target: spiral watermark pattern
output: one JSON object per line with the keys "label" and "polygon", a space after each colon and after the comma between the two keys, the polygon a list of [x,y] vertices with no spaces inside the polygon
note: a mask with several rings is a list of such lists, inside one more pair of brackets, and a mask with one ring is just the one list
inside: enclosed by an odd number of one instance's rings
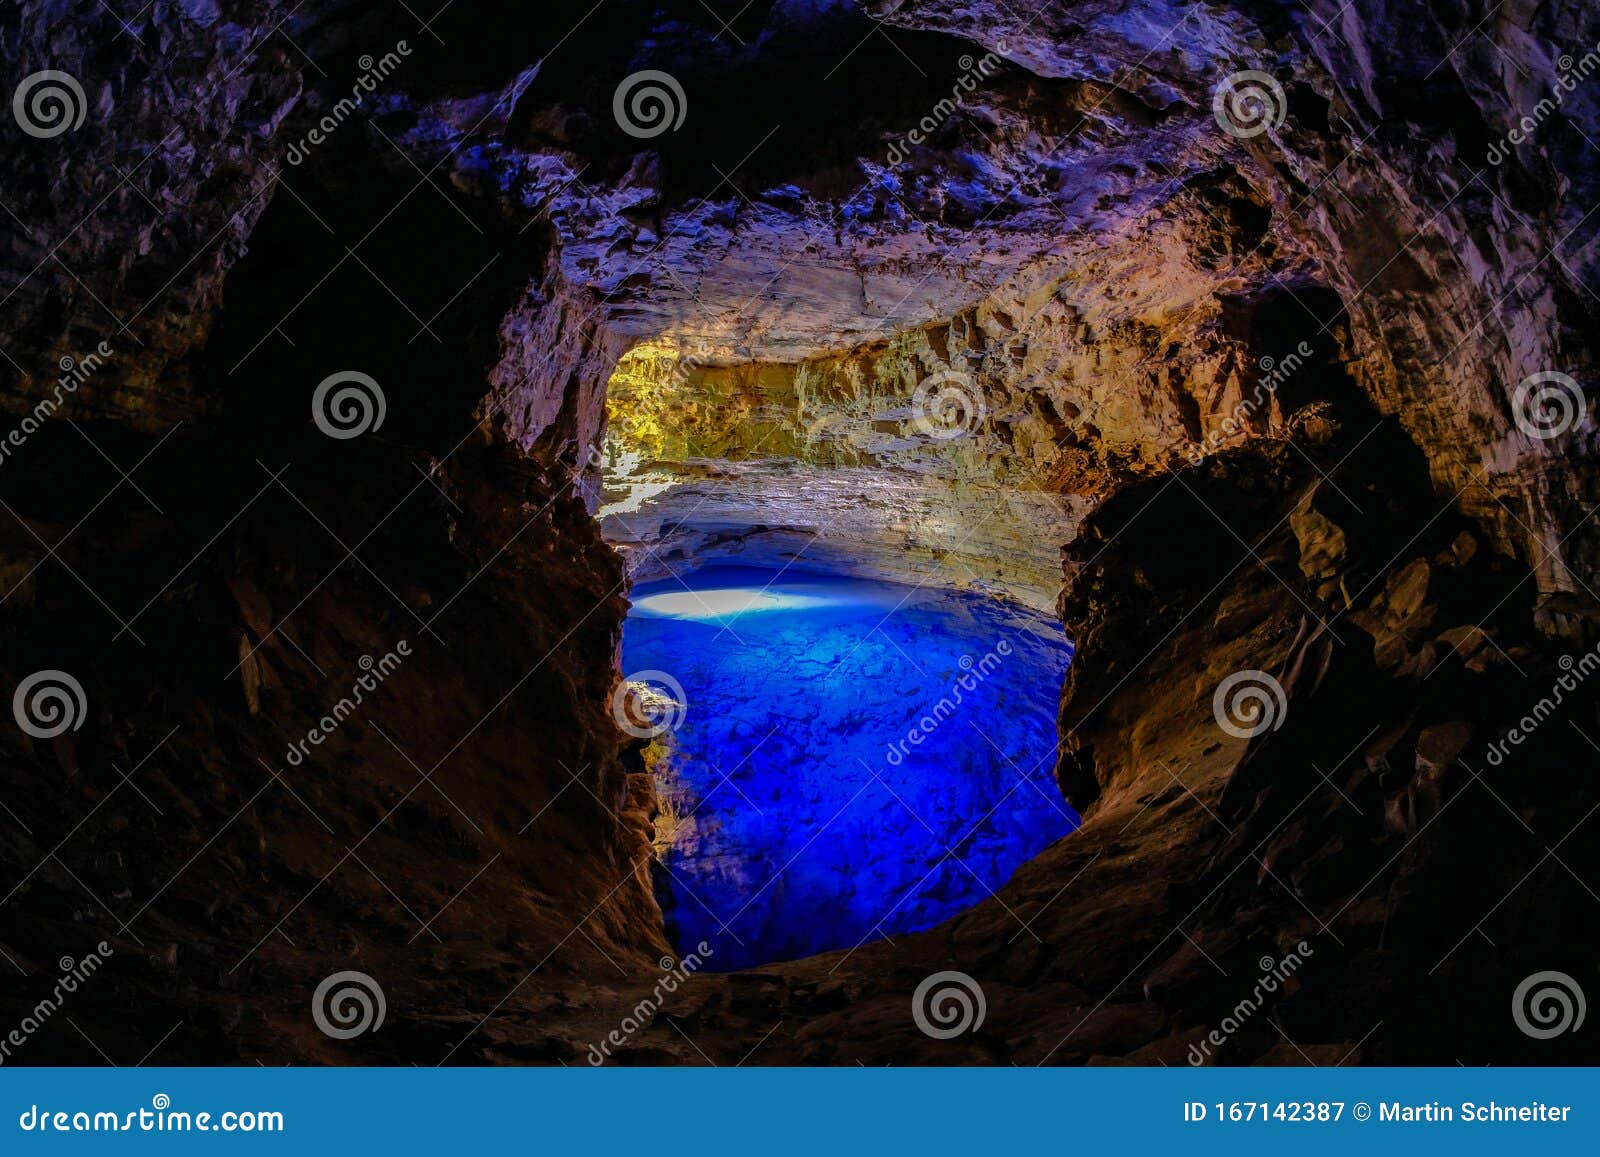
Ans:
{"label": "spiral watermark pattern", "polygon": [[1537,440],[1547,440],[1559,437],[1576,427],[1585,416],[1587,405],[1580,383],[1567,374],[1552,370],[1531,374],[1520,383],[1513,397],[1513,415],[1516,426],[1526,435]]}
{"label": "spiral watermark pattern", "polygon": [[341,971],[328,976],[317,987],[313,995],[312,1014],[317,1027],[326,1035],[335,1039],[345,1040],[380,1029],[386,1017],[386,1001],[381,987],[373,977],[358,971]]}
{"label": "spiral watermark pattern", "polygon": [[681,127],[687,115],[687,97],[681,85],[671,74],[658,70],[642,70],[629,75],[618,85],[613,97],[613,113],[619,127],[627,134],[639,139],[651,139]]}
{"label": "spiral watermark pattern", "polygon": [[1287,116],[1287,98],[1281,85],[1270,74],[1257,70],[1246,70],[1229,75],[1220,82],[1214,92],[1213,112],[1218,125],[1229,135],[1239,139],[1248,139],[1282,126]]}
{"label": "spiral watermark pattern", "polygon": [[50,739],[80,728],[86,715],[87,704],[83,688],[77,679],[64,671],[49,669],[31,674],[19,684],[13,696],[14,715],[20,729],[36,739]]}
{"label": "spiral watermark pattern", "polygon": [[912,398],[912,426],[923,435],[942,442],[973,434],[987,416],[987,408],[982,392],[970,376],[953,370],[945,370],[931,375],[919,384]]}
{"label": "spiral watermark pattern", "polygon": [[1560,971],[1548,970],[1529,975],[1517,987],[1512,998],[1512,1016],[1519,1030],[1533,1039],[1550,1039],[1568,1032],[1576,1032],[1582,1027],[1586,1013],[1585,996],[1577,981],[1569,975]]}
{"label": "spiral watermark pattern", "polygon": [[348,440],[381,428],[386,415],[386,398],[377,381],[369,375],[358,371],[348,370],[330,375],[319,384],[312,398],[312,418],[319,430],[330,438]]}
{"label": "spiral watermark pattern", "polygon": [[941,971],[928,976],[917,986],[912,999],[912,1016],[919,1030],[933,1039],[948,1039],[980,1029],[986,1016],[986,999],[979,983],[968,974],[958,971]]}
{"label": "spiral watermark pattern", "polygon": [[1281,727],[1287,712],[1287,701],[1282,686],[1272,675],[1260,670],[1248,669],[1230,674],[1218,684],[1213,697],[1213,713],[1217,723],[1227,734],[1239,739],[1247,739]]}
{"label": "spiral watermark pattern", "polygon": [[681,724],[687,713],[687,698],[681,683],[669,673],[652,669],[630,674],[618,685],[611,698],[611,712],[619,727],[629,735],[642,739],[651,739],[674,729]]}
{"label": "spiral watermark pattern", "polygon": [[25,78],[15,91],[12,103],[13,115],[23,132],[38,139],[50,139],[81,127],[87,113],[87,100],[83,89],[76,78],[67,73],[55,70],[41,70]]}

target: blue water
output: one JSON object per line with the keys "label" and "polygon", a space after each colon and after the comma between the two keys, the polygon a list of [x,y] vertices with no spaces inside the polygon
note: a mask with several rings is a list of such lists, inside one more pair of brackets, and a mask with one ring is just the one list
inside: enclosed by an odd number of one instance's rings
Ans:
{"label": "blue water", "polygon": [[658,827],[658,889],[671,933],[685,953],[705,940],[713,950],[706,966],[721,970],[790,959],[929,927],[985,898],[1022,864],[1079,823],[1053,782],[1057,694],[1072,652],[1058,624],[1029,610],[972,595],[811,574],[722,567],[702,570],[687,578],[636,587],[623,643],[624,672],[662,671],[681,686],[682,694],[657,676],[652,685],[679,699],[656,778],[670,818]]}

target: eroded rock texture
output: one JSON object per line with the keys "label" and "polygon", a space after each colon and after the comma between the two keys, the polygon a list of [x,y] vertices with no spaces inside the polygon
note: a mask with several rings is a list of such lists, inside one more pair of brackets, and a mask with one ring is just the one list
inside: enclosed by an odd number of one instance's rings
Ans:
{"label": "eroded rock texture", "polygon": [[[649,776],[608,710],[628,576],[591,513],[631,497],[616,534],[636,574],[717,558],[814,562],[1058,604],[1079,651],[1062,697],[1059,781],[1086,825],[1024,868],[996,898],[931,932],[751,973],[694,977],[617,1052],[626,1061],[1182,1062],[1253,986],[1263,958],[1309,946],[1291,985],[1208,1056],[1217,1061],[1547,1062],[1584,1057],[1584,1040],[1531,1041],[1502,1012],[1518,979],[1545,968],[1596,978],[1593,693],[1575,676],[1595,642],[1593,355],[1599,77],[1551,91],[1594,59],[1600,23],[1586,5],[1022,3],[809,0],[521,9],[457,0],[425,26],[404,5],[155,2],[133,16],[87,2],[24,0],[0,16],[7,85],[52,68],[80,83],[83,124],[49,137],[4,120],[4,458],[0,460],[0,673],[9,689],[40,669],[70,672],[88,704],[78,729],[47,739],[0,727],[0,930],[8,1020],[31,1010],[57,962],[108,942],[112,962],[18,1060],[403,1062],[578,1062],[652,991],[665,942],[649,882]],[[909,1005],[922,978],[948,968],[976,977],[989,1003],[983,1027],[951,1041],[919,1032]],[[347,968],[379,979],[390,1009],[383,1030],[344,1042],[317,1030],[312,989]],[[1212,694],[1229,674],[1267,671],[1285,689],[1281,725],[1245,743],[1217,727]],[[619,127],[612,96],[639,69],[670,71],[688,102],[679,128],[645,140]],[[384,395],[383,424],[345,441],[310,421],[317,384],[341,370],[370,375]],[[1251,68],[1282,89],[1281,123],[1241,138],[1212,113],[1218,83]],[[1518,384],[1552,370],[1578,383],[1573,413],[1555,438],[1518,423]],[[637,380],[630,428],[606,429],[606,383],[641,345],[677,368]],[[970,418],[954,438],[916,424],[917,389],[955,381]],[[320,722],[403,639],[410,653],[355,712]],[[1560,709],[1520,722],[1567,677]]]}

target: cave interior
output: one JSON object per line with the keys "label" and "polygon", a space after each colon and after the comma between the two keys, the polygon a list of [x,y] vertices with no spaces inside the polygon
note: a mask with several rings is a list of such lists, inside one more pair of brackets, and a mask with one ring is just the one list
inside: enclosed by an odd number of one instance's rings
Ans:
{"label": "cave interior", "polygon": [[[88,91],[85,122],[61,136],[8,133],[4,424],[17,429],[0,460],[0,675],[14,689],[36,672],[69,673],[82,698],[70,729],[0,728],[1,1008],[24,1017],[58,962],[103,946],[105,969],[17,1055],[34,1064],[129,1063],[584,1064],[668,973],[685,979],[601,1059],[626,1064],[1187,1064],[1261,973],[1298,962],[1269,1009],[1205,1049],[1211,1063],[1592,1063],[1592,1037],[1530,1038],[1502,1010],[1522,978],[1547,969],[1600,983],[1599,711],[1587,675],[1600,639],[1594,355],[1600,267],[1600,82],[1581,83],[1515,148],[1500,144],[1548,82],[1600,41],[1600,11],[1568,0],[1506,6],[1102,0],[663,0],[520,8],[458,0],[426,22],[401,4],[157,1],[139,15],[25,0],[0,16],[0,47],[17,74],[64,68]],[[382,985],[383,1030],[343,1039],[320,1029],[311,994],[349,969]],[[929,1034],[912,1013],[919,985],[954,970],[982,988],[984,1017],[961,1035]],[[620,86],[641,72],[668,75],[687,114],[659,131],[630,126]],[[1230,129],[1218,84],[1247,70],[1271,80],[1265,122]],[[331,429],[317,391],[337,377],[352,393]],[[1560,387],[1530,411],[1528,380]]]}

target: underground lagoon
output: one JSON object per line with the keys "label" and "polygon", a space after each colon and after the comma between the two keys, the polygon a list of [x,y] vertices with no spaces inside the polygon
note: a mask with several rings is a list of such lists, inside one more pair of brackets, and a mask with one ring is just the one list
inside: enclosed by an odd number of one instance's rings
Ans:
{"label": "underground lagoon", "polygon": [[627,726],[652,739],[647,754],[658,793],[656,884],[671,936],[680,946],[711,945],[710,967],[729,969],[791,959],[927,928],[995,893],[1018,866],[1075,829],[1079,820],[1054,783],[1055,695],[1072,654],[1059,623],[1021,606],[963,592],[800,571],[718,566],[636,587],[624,632],[623,661],[630,678]]}

